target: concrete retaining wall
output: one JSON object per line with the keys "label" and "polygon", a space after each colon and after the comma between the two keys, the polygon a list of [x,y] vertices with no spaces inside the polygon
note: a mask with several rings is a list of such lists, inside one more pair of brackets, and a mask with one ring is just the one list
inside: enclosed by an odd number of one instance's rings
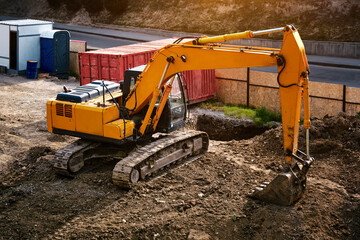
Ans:
{"label": "concrete retaining wall", "polygon": [[[277,79],[277,73],[270,73],[254,71],[250,70],[248,79],[247,68],[239,68],[237,69],[217,69],[215,73],[216,77],[217,90],[216,95],[218,99],[227,104],[242,105],[248,105],[258,107],[264,106],[269,109],[275,112],[281,112],[280,101]],[[309,82],[309,88],[311,113],[311,117],[316,117],[321,118],[327,115],[334,116],[341,112],[345,112],[350,115],[354,115],[360,111],[360,88],[347,87],[343,85],[315,82]]]}
{"label": "concrete retaining wall", "polygon": [[[307,54],[311,55],[326,56],[340,57],[355,58],[360,58],[360,42],[341,42],[319,41],[303,40]],[[241,45],[262,47],[277,48],[281,48],[282,40],[261,39],[257,38],[250,39],[244,39],[229,41],[229,44],[237,45]]]}

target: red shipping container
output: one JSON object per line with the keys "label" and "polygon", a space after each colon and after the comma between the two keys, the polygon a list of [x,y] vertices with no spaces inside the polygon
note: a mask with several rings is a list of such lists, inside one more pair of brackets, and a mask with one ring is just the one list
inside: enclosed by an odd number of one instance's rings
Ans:
{"label": "red shipping container", "polygon": [[187,92],[190,103],[194,103],[204,101],[214,96],[216,92],[215,70],[197,70],[195,71],[188,71],[184,72],[186,83]]}
{"label": "red shipping container", "polygon": [[[124,78],[124,74],[127,69],[142,65],[147,64],[154,52],[159,49],[169,44],[173,43],[176,39],[172,38],[155,41],[136,44],[111,48],[79,53],[80,83],[82,85],[89,83],[95,80],[107,80],[117,82],[122,82]],[[215,70],[197,70],[195,71],[188,71],[184,73],[186,80],[187,90],[190,103],[194,103],[206,100],[215,95],[216,91]]]}

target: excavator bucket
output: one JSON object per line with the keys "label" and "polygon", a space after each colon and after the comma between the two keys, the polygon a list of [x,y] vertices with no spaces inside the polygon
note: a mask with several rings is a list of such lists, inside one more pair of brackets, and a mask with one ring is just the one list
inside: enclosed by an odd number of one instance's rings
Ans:
{"label": "excavator bucket", "polygon": [[292,205],[301,198],[304,192],[306,185],[306,174],[313,160],[313,158],[308,161],[304,162],[301,169],[296,163],[293,168],[288,168],[288,170],[283,172],[279,174],[270,182],[265,182],[257,187],[253,191],[249,196],[265,202],[268,202],[280,205]]}

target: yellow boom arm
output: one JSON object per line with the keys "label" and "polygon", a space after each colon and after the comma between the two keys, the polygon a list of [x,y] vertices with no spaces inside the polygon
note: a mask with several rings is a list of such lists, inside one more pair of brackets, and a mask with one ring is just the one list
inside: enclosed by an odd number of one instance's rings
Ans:
{"label": "yellow boom arm", "polygon": [[[126,100],[126,108],[133,109],[132,114],[139,112],[151,99],[150,106],[139,132],[143,135],[149,126],[156,126],[159,117],[151,118],[155,103],[159,95],[161,89],[172,76],[179,72],[190,70],[253,67],[257,67],[278,66],[278,77],[283,127],[284,146],[284,150],[286,154],[286,162],[291,164],[292,154],[296,154],[298,141],[300,115],[302,98],[304,98],[304,106],[305,126],[307,130],[310,126],[309,113],[308,74],[309,69],[302,40],[297,31],[293,26],[285,26],[287,27],[255,32],[249,31],[245,32],[214,37],[203,37],[193,41],[168,45],[155,53],[139,78],[135,86],[130,93]],[[284,32],[282,49],[237,46],[216,44],[214,43],[243,38],[248,38],[257,35],[280,31]],[[166,97],[161,98],[160,107],[166,103]],[[156,116],[160,116],[162,108],[159,107],[157,111]],[[166,86],[171,88],[171,83]]]}

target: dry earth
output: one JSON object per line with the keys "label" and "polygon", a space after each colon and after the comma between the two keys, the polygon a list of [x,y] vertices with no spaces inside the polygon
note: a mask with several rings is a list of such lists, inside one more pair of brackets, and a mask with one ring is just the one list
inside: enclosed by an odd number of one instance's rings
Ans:
{"label": "dry earth", "polygon": [[[208,153],[198,160],[177,169],[172,170],[165,176],[152,181],[139,183],[130,191],[120,190],[111,183],[111,172],[116,162],[108,161],[101,165],[95,164],[88,166],[87,170],[73,179],[57,176],[52,169],[51,161],[55,151],[75,140],[71,137],[54,135],[47,133],[45,111],[45,104],[47,99],[55,96],[65,84],[72,87],[79,83],[72,81],[65,82],[55,79],[28,80],[18,76],[0,75],[0,181],[0,239],[206,239],[360,239],[360,176],[359,172],[360,154],[360,118],[348,116],[327,117],[313,120],[311,149],[316,160],[309,172],[307,190],[302,199],[293,206],[286,207],[263,203],[248,197],[247,193],[262,181],[272,179],[281,168],[282,161],[282,145],[281,128],[271,129],[262,134],[246,140],[217,141],[212,139]],[[300,141],[305,141],[302,135]]]}

